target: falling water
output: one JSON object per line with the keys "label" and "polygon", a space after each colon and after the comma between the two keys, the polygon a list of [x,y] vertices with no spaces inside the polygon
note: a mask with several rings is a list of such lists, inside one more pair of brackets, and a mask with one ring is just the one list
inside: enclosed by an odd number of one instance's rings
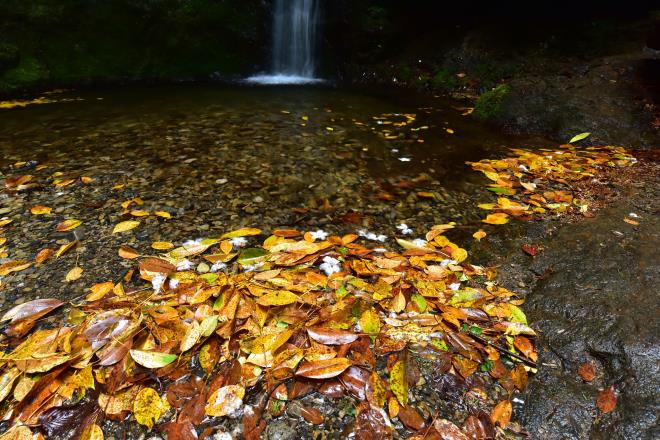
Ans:
{"label": "falling water", "polygon": [[276,0],[274,16],[273,34],[272,69],[269,74],[250,77],[247,81],[265,84],[284,84],[320,82],[315,76],[316,65],[315,52],[317,41],[317,35],[319,12],[319,0]]}

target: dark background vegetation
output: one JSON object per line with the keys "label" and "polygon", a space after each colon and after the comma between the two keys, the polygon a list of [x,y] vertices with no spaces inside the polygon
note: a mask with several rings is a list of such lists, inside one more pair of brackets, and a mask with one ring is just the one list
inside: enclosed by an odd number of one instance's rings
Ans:
{"label": "dark background vegetation", "polygon": [[[581,127],[607,132],[602,141],[650,140],[650,132],[660,127],[657,117],[660,38],[660,8],[652,1],[542,1],[327,0],[323,2],[323,37],[319,47],[321,75],[341,82],[395,85],[473,99],[476,117],[492,120],[515,131],[527,131],[560,137]],[[270,26],[273,0],[1,0],[0,5],[0,95],[15,95],[54,87],[138,81],[233,79],[268,69],[271,34]],[[603,90],[604,97],[598,105],[592,104],[590,96]],[[603,114],[608,114],[609,122],[617,121],[616,127],[602,127]],[[573,120],[574,112],[584,114],[584,120]]]}

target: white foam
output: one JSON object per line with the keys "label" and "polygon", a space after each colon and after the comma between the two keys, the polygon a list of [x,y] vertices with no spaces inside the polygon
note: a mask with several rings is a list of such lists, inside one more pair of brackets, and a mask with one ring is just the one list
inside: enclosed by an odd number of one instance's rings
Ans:
{"label": "white foam", "polygon": [[256,75],[246,78],[245,82],[254,84],[267,85],[283,85],[306,84],[315,84],[324,82],[324,80],[319,78],[309,77],[296,75],[276,74],[271,75]]}

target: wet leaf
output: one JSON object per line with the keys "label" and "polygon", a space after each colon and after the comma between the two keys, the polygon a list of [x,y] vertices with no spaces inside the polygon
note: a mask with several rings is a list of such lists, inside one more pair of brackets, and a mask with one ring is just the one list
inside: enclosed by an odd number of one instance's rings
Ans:
{"label": "wet leaf", "polygon": [[66,253],[78,244],[80,242],[77,240],[75,240],[68,243],[61,245],[60,247],[55,254],[55,257],[58,258]]}
{"label": "wet leaf", "polygon": [[358,338],[358,335],[353,332],[326,327],[311,327],[306,329],[310,337],[314,340],[322,344],[329,345],[341,345],[350,343],[354,341]]}
{"label": "wet leaf", "polygon": [[167,408],[157,392],[151,388],[143,388],[137,395],[133,407],[133,411],[136,421],[151,430],[154,425],[165,411]]}
{"label": "wet leaf", "polygon": [[46,248],[38,252],[36,256],[35,257],[35,262],[38,264],[42,264],[47,260],[52,257],[55,253],[54,249]]}
{"label": "wet leaf", "polygon": [[103,432],[100,426],[94,423],[85,427],[82,432],[79,440],[104,440]]}
{"label": "wet leaf", "polygon": [[359,321],[360,327],[363,332],[372,335],[378,334],[381,326],[379,314],[375,310],[371,309],[366,309],[362,314]]}
{"label": "wet leaf", "polygon": [[169,242],[153,242],[151,246],[153,249],[160,250],[164,251],[169,250],[174,248],[174,244],[173,244]]}
{"label": "wet leaf", "polygon": [[140,257],[140,254],[134,249],[128,246],[124,245],[119,248],[118,254],[121,258],[128,259],[134,259]]}
{"label": "wet leaf", "polygon": [[31,208],[30,211],[33,215],[47,215],[52,213],[52,208],[46,206],[40,205],[36,205]]}
{"label": "wet leaf", "polygon": [[66,275],[65,280],[68,282],[72,282],[77,280],[81,277],[83,273],[83,269],[80,267],[73,267]]}
{"label": "wet leaf", "polygon": [[115,234],[125,232],[133,229],[140,225],[140,221],[131,220],[127,220],[119,223],[113,228],[112,234]]}
{"label": "wet leaf", "polygon": [[614,386],[610,386],[600,391],[597,397],[596,403],[599,409],[605,414],[612,412],[616,407],[617,402],[617,398]]}
{"label": "wet leaf", "polygon": [[21,304],[12,308],[4,314],[0,321],[4,321],[11,320],[12,323],[27,319],[36,320],[64,304],[64,303],[56,299],[38,299]]}
{"label": "wet leaf", "polygon": [[235,415],[244,402],[242,400],[245,395],[245,388],[238,385],[228,385],[218,389],[209,396],[205,409],[206,415],[215,417],[230,416]]}
{"label": "wet leaf", "polygon": [[508,214],[504,213],[497,213],[493,214],[489,214],[482,222],[495,225],[500,225],[508,223],[509,219],[508,218]]}
{"label": "wet leaf", "polygon": [[392,367],[390,374],[390,387],[401,406],[406,406],[408,402],[408,384],[406,374],[406,366],[404,360],[398,360]]}
{"label": "wet leaf", "polygon": [[264,306],[279,306],[291,304],[296,302],[300,299],[298,296],[291,292],[283,290],[280,291],[272,292],[265,295],[257,299],[257,304]]}
{"label": "wet leaf", "polygon": [[110,281],[108,282],[98,283],[90,287],[90,294],[87,295],[86,300],[89,301],[95,301],[101,299],[112,291],[114,287],[114,283]]}
{"label": "wet leaf", "polygon": [[502,428],[506,429],[510,421],[512,413],[512,406],[510,401],[506,400],[500,402],[495,406],[491,412],[490,417],[493,424],[499,424]]}
{"label": "wet leaf", "polygon": [[312,361],[307,361],[301,364],[295,373],[296,375],[313,379],[326,379],[338,376],[351,365],[350,359],[339,357],[341,358],[324,359]]}
{"label": "wet leaf", "polygon": [[64,232],[72,230],[76,228],[82,224],[82,221],[75,219],[69,219],[59,223],[56,227],[56,231],[60,232]]}
{"label": "wet leaf", "polygon": [[521,248],[527,254],[533,257],[538,253],[539,248],[537,245],[523,244]]}
{"label": "wet leaf", "polygon": [[222,240],[250,236],[258,235],[262,233],[261,229],[253,228],[243,228],[227,233],[223,234],[220,238]]}
{"label": "wet leaf", "polygon": [[300,407],[300,415],[308,422],[315,425],[319,425],[323,423],[325,419],[322,414],[318,409],[307,406]]}
{"label": "wet leaf", "polygon": [[32,265],[32,263],[24,260],[18,260],[16,261],[11,261],[0,265],[0,276],[5,276],[15,272],[19,272],[28,268]]}
{"label": "wet leaf", "polygon": [[401,406],[398,413],[398,416],[402,423],[409,429],[413,431],[418,431],[424,429],[426,425],[423,418],[421,416],[413,407],[407,406]]}
{"label": "wet leaf", "polygon": [[171,214],[165,211],[155,211],[154,214],[158,217],[166,219],[170,219],[172,217]]}
{"label": "wet leaf", "polygon": [[136,363],[150,369],[160,368],[170,364],[178,358],[175,354],[171,354],[147,351],[137,350],[130,350],[131,356]]}

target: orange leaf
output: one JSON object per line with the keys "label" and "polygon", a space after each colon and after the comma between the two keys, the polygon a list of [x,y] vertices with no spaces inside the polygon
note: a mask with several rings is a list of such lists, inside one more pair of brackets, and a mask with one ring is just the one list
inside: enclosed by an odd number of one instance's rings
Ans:
{"label": "orange leaf", "polygon": [[499,424],[502,428],[506,428],[509,424],[512,413],[512,406],[510,401],[505,400],[498,403],[493,409],[490,416],[491,420],[494,424]]}
{"label": "orange leaf", "polygon": [[600,392],[597,397],[596,403],[599,409],[605,414],[611,412],[616,408],[617,398],[614,387],[610,386]]}
{"label": "orange leaf", "polygon": [[75,219],[68,219],[58,224],[56,228],[56,231],[60,232],[64,232],[72,230],[78,227],[82,222],[82,221]]}
{"label": "orange leaf", "polygon": [[596,368],[591,362],[587,362],[583,364],[578,368],[578,373],[582,379],[586,382],[591,382],[595,378],[596,374]]}
{"label": "orange leaf", "polygon": [[338,376],[352,364],[348,358],[335,358],[331,359],[325,359],[302,363],[295,374],[299,376],[315,379],[326,379]]}

